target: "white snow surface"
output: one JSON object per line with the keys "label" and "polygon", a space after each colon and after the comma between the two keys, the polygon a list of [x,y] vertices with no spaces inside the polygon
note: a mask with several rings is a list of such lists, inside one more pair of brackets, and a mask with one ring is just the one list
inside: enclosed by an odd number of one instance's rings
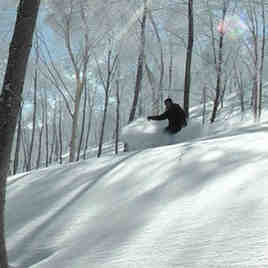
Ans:
{"label": "white snow surface", "polygon": [[164,123],[159,125],[140,119],[124,130],[128,142],[132,144],[136,151],[105,156],[71,164],[66,164],[14,176],[8,179],[6,220],[8,253],[11,267],[18,268],[87,268],[149,268],[194,267],[202,268],[217,267],[268,267],[268,147],[267,138],[268,124],[264,122],[256,126],[246,121],[246,124],[225,128],[222,120],[216,123],[213,130],[201,131],[198,123],[191,123],[185,130],[190,136],[179,133],[176,137],[175,144],[165,146],[167,140],[161,140],[160,130]]}
{"label": "white snow surface", "polygon": [[175,135],[171,135],[164,132],[165,128],[168,125],[167,120],[159,121],[149,121],[144,118],[140,118],[123,128],[122,133],[122,140],[128,144],[128,149],[131,151],[162,146],[166,145],[170,145],[175,143],[179,143],[201,137],[203,132],[201,123],[197,120],[193,120],[189,121],[187,127],[182,129],[179,133]]}

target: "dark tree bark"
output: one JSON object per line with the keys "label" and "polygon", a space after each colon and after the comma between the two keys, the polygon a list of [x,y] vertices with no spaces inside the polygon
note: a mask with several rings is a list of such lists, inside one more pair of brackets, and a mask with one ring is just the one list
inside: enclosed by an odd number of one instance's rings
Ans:
{"label": "dark tree bark", "polygon": [[49,134],[48,117],[48,102],[47,93],[45,90],[44,94],[45,93],[44,111],[45,111],[45,126],[44,124],[45,130],[45,143],[46,153],[45,166],[48,167],[49,163]]}
{"label": "dark tree bark", "polygon": [[[223,28],[221,33],[220,34],[219,46],[218,57],[218,62],[216,59],[217,78],[216,87],[215,92],[216,90],[216,95],[214,101],[213,109],[211,119],[210,118],[211,123],[215,122],[216,116],[218,109],[220,101],[221,91],[222,78],[222,74],[223,54],[223,44],[225,32],[225,29]],[[227,2],[226,4],[224,0],[224,4],[222,12],[222,20],[224,23],[226,15],[227,11]]]}
{"label": "dark tree bark", "polygon": [[87,130],[85,142],[83,155],[83,159],[85,160],[87,156],[87,153],[89,140],[91,129],[92,121],[92,117],[94,105],[95,93],[93,93],[93,101],[91,94],[88,94],[88,99],[87,104],[88,102],[87,108],[89,116],[88,115]]}
{"label": "dark tree bark", "polygon": [[145,47],[145,32],[146,22],[148,10],[147,4],[147,0],[144,0],[144,8],[141,25],[140,48],[140,53],[138,59],[138,64],[137,68],[136,81],[134,95],[132,106],[129,117],[128,123],[130,123],[134,120],[138,102],[139,95],[141,90],[143,74],[144,63]]}
{"label": "dark tree bark", "polygon": [[256,119],[260,120],[261,118],[262,108],[262,104],[263,86],[263,80],[264,62],[265,56],[266,38],[266,24],[265,9],[265,5],[264,0],[262,0],[261,3],[261,11],[262,23],[261,21],[262,27],[262,36],[261,45],[260,68],[260,75],[259,90],[258,109],[258,118]]}
{"label": "dark tree bark", "polygon": [[40,0],[21,0],[18,7],[17,18],[13,36],[10,46],[8,62],[3,84],[2,91],[0,97],[0,268],[8,268],[8,264],[4,231],[4,213],[6,194],[6,180],[8,172],[10,158],[14,134],[16,128],[17,118],[20,111],[21,100],[27,64],[32,45],[33,33],[35,28],[40,2]]}
{"label": "dark tree bark", "polygon": [[244,91],[244,85],[242,75],[242,71],[238,69],[238,68],[235,64],[235,75],[237,86],[239,91],[239,95],[241,111],[242,117],[245,111],[245,109],[244,96],[245,96]]}
{"label": "dark tree bark", "polygon": [[62,158],[63,150],[63,138],[62,131],[63,133],[62,128],[62,103],[60,100],[59,109],[59,117],[58,128],[59,132],[58,130],[59,142],[59,161],[61,165],[63,162],[63,156]]}
{"label": "dark tree bark", "polygon": [[[113,60],[113,62],[111,62],[112,58],[112,52],[110,49],[108,53],[107,64],[107,73],[106,82],[105,82],[102,77],[102,81],[105,93],[104,108],[102,122],[100,135],[98,149],[97,157],[100,157],[102,153],[102,151],[104,136],[105,127],[107,115],[109,100],[111,89],[111,85],[117,66],[118,59],[118,55],[115,56]],[[101,71],[99,66],[98,64],[99,70],[99,74],[101,78],[102,76]]]}
{"label": "dark tree bark", "polygon": [[263,0],[257,5],[251,1],[246,10],[249,32],[250,44],[248,47],[248,52],[252,59],[252,63],[246,65],[251,75],[251,80],[253,80],[252,89],[251,103],[253,111],[254,119],[255,121],[259,121],[261,117],[263,88],[263,71],[265,54],[266,36],[266,28],[265,5],[264,0]]}
{"label": "dark tree bark", "polygon": [[87,84],[85,81],[84,86],[85,84],[84,93],[84,97],[83,110],[82,119],[81,130],[80,137],[78,145],[77,153],[77,157],[76,161],[79,161],[80,159],[81,152],[82,146],[85,130],[86,111],[87,105],[87,95],[88,93],[87,88]]}
{"label": "dark tree bark", "polygon": [[27,171],[27,167],[29,151],[28,148],[29,150],[29,139],[28,135],[27,130],[24,124],[23,119],[22,120],[22,136],[21,134],[22,140],[21,138],[23,151],[24,159],[22,172]]}
{"label": "dark tree bark", "polygon": [[39,130],[39,136],[38,147],[38,151],[36,163],[36,169],[39,169],[40,167],[41,162],[41,158],[42,142],[42,138],[44,126],[43,127],[43,124]]}
{"label": "dark tree bark", "polygon": [[193,0],[188,0],[188,42],[186,60],[185,72],[184,91],[184,110],[188,119],[189,115],[190,95],[191,77],[191,68],[192,58],[192,54],[194,39],[194,27],[193,8]]}
{"label": "dark tree bark", "polygon": [[52,126],[52,131],[51,136],[52,134],[52,139],[50,147],[51,147],[50,151],[49,160],[49,164],[52,164],[53,160],[53,155],[57,154],[56,153],[57,134],[57,126],[56,121],[57,107],[54,107],[54,112]]}
{"label": "dark tree bark", "polygon": [[207,110],[206,108],[207,104],[206,106],[207,100],[207,89],[208,88],[204,87],[202,93],[203,93],[202,96],[203,101],[202,99],[203,104],[202,117],[202,124],[204,127],[206,120],[206,110]]}
{"label": "dark tree bark", "polygon": [[116,120],[115,137],[115,154],[118,154],[119,140],[119,136],[120,120],[120,88],[119,79],[117,79],[116,82]]}

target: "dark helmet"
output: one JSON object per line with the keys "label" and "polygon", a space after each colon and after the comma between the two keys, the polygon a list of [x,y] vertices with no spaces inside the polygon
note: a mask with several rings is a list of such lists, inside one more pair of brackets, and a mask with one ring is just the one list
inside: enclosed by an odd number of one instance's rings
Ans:
{"label": "dark helmet", "polygon": [[173,103],[172,99],[168,97],[169,98],[165,99],[164,103],[166,104],[167,103]]}

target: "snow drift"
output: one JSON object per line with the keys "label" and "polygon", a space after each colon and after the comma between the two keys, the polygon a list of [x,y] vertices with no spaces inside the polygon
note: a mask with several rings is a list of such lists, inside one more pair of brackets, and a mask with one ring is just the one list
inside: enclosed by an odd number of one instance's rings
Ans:
{"label": "snow drift", "polygon": [[167,120],[161,121],[149,121],[144,118],[139,118],[133,122],[123,128],[121,138],[127,144],[130,151],[139,150],[156,147],[180,143],[202,136],[202,126],[197,120],[193,120],[189,121],[187,127],[182,129],[180,132],[175,135],[170,135],[164,132],[165,127],[169,124]]}

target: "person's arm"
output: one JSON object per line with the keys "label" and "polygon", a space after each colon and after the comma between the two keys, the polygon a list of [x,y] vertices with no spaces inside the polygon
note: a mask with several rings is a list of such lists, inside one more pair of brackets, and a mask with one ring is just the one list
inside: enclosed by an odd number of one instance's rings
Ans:
{"label": "person's arm", "polygon": [[164,120],[168,118],[168,112],[167,111],[163,113],[164,114],[153,116],[149,116],[147,117],[149,121],[150,120]]}

